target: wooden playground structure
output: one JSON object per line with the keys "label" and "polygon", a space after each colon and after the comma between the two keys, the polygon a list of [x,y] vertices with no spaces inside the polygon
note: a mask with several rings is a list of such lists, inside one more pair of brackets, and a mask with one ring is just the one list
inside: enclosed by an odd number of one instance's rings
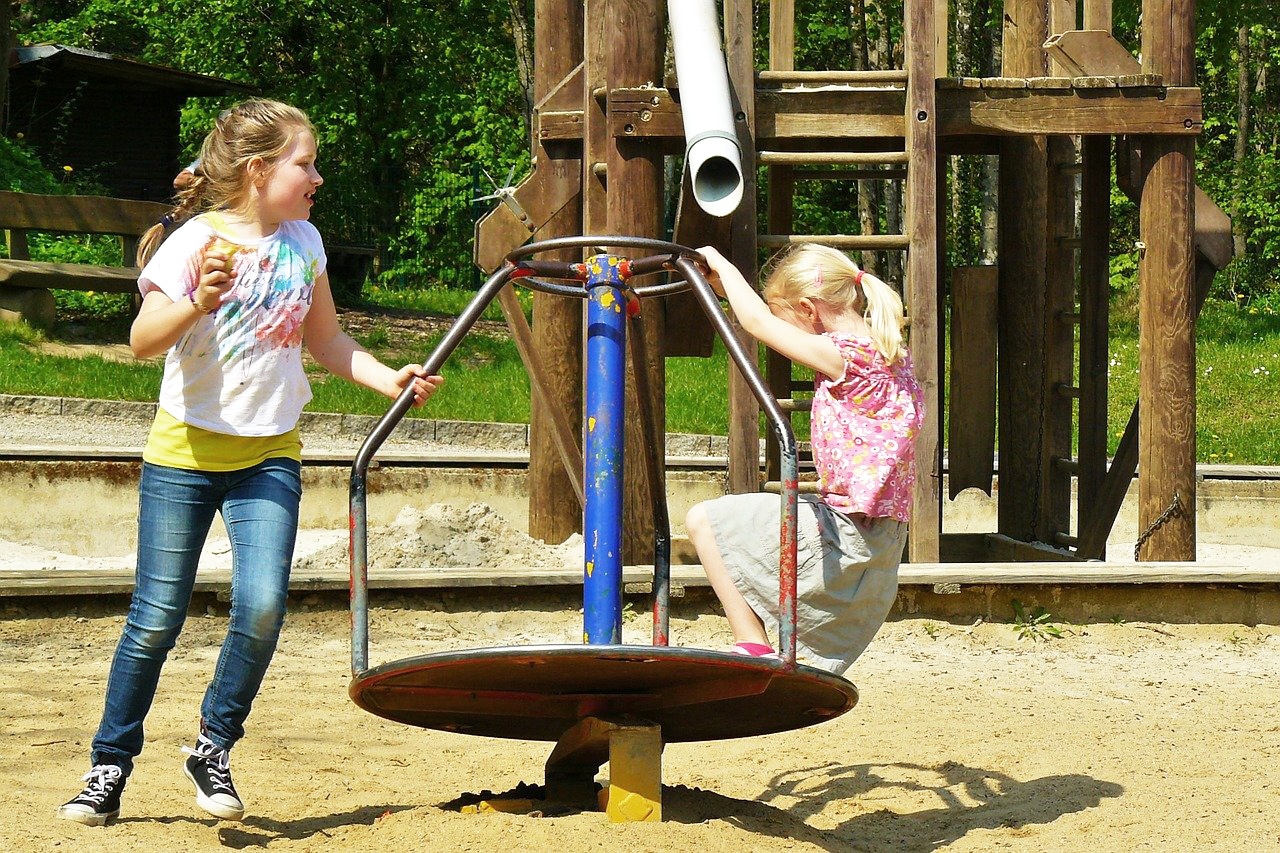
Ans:
{"label": "wooden playground structure", "polygon": [[[1005,0],[1001,77],[960,79],[948,75],[945,0],[905,0],[904,68],[859,71],[794,68],[795,0],[772,0],[768,6],[768,68],[757,68],[753,58],[754,10],[750,0],[722,0],[722,33],[745,185],[742,202],[731,216],[711,218],[692,203],[686,174],[672,240],[686,246],[717,244],[751,280],[763,253],[796,242],[819,242],[849,250],[903,250],[910,347],[931,416],[918,442],[918,479],[908,558],[912,563],[1105,559],[1106,540],[1135,472],[1139,470],[1139,560],[1195,560],[1195,319],[1215,272],[1231,260],[1230,222],[1194,184],[1194,154],[1203,114],[1194,76],[1193,0],[1143,0],[1140,61],[1113,37],[1111,0]],[[476,261],[488,272],[525,241],[586,233],[663,238],[664,157],[684,150],[679,87],[663,85],[667,14],[661,0],[539,0],[535,5],[533,171],[477,226]],[[531,536],[558,542],[581,524],[579,428],[582,409],[582,306],[536,293],[531,329],[508,294],[502,300],[534,385],[529,485]],[[1140,393],[1113,459],[1107,455],[1108,247],[1112,169],[1140,209]],[[998,258],[996,266],[945,269],[942,192],[948,156],[999,155]],[[792,192],[802,180],[904,180],[902,234],[793,234]],[[665,422],[663,356],[709,354],[712,332],[685,293],[642,315],[649,350],[646,405]],[[776,457],[760,468],[759,407],[732,366],[729,378],[729,487],[736,492],[776,488]],[[628,563],[642,561],[653,525],[643,460],[646,455],[633,376],[627,390],[625,545]],[[944,404],[949,492],[998,486],[997,531],[973,534],[942,533]],[[789,364],[770,352],[766,377],[785,409],[804,410]]]}

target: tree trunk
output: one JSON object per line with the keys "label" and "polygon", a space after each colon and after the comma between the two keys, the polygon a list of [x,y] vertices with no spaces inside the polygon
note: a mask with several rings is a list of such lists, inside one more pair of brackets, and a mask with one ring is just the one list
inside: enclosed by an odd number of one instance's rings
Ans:
{"label": "tree trunk", "polygon": [[521,0],[509,0],[509,18],[511,23],[518,77],[524,97],[525,107],[524,114],[527,133],[532,133],[532,115],[534,103],[534,54],[529,24]]}
{"label": "tree trunk", "polygon": [[[864,0],[854,0],[849,4],[853,28],[852,58],[854,70],[867,70],[871,68],[872,59],[866,6]],[[875,234],[878,230],[878,200],[880,193],[880,182],[872,180],[858,180],[857,185],[858,214],[860,234]],[[861,253],[861,267],[875,273],[878,269],[875,253],[864,249]]]}
{"label": "tree trunk", "polygon": [[1238,75],[1237,98],[1238,124],[1234,150],[1233,173],[1234,177],[1231,204],[1231,213],[1233,232],[1234,253],[1238,257],[1243,255],[1247,238],[1244,221],[1240,213],[1241,201],[1241,189],[1244,185],[1244,168],[1248,147],[1251,92],[1249,58],[1249,28],[1247,24],[1241,24],[1238,29]]}
{"label": "tree trunk", "polygon": [[[885,4],[877,2],[875,8],[878,20],[878,30],[876,42],[876,68],[894,68],[895,53],[891,42],[888,15]],[[895,181],[886,183],[883,188],[883,201],[885,209],[885,231],[892,234],[901,233],[900,200],[901,183]],[[883,263],[879,265],[879,275],[886,280],[901,283],[902,258],[900,252],[893,251],[883,254]]]}
{"label": "tree trunk", "polygon": [[8,76],[8,58],[11,47],[14,43],[12,27],[12,6],[9,0],[0,0],[0,135],[7,135]]}

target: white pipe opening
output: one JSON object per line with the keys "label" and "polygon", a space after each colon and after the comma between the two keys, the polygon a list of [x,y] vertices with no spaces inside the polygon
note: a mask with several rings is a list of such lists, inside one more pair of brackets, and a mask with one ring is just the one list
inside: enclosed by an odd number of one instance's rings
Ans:
{"label": "white pipe opening", "polygon": [[720,218],[736,211],[743,194],[741,152],[737,138],[715,0],[668,0],[668,14],[672,35],[686,144],[686,163],[689,170],[695,200],[706,213]]}

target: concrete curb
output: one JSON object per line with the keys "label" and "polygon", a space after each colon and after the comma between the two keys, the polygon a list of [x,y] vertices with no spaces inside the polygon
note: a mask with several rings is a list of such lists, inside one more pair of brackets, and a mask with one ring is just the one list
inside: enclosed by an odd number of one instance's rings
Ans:
{"label": "concrete curb", "polygon": [[[422,443],[526,454],[529,449],[529,426],[524,424],[460,421],[407,417],[395,428],[395,439]],[[149,425],[155,415],[157,403],[19,395],[0,395],[0,418],[30,416],[75,418],[86,417],[122,424]],[[303,435],[319,435],[335,439],[363,440],[379,420],[379,416],[305,412],[298,422]],[[727,436],[668,433],[666,455],[680,457],[727,457]]]}

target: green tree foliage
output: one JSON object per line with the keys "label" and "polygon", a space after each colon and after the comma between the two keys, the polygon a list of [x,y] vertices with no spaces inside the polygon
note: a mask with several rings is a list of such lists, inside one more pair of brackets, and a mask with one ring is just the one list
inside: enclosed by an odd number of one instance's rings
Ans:
{"label": "green tree foliage", "polygon": [[[502,178],[513,165],[518,179],[528,168],[528,110],[517,70],[512,14],[530,15],[532,0],[456,0],[450,3],[370,0],[25,0],[14,23],[20,42],[63,42],[244,82],[308,110],[319,130],[325,186],[315,216],[331,243],[373,244],[382,251],[382,283],[392,286],[469,280],[473,213],[465,199],[491,190],[480,169]],[[1198,148],[1197,180],[1218,204],[1233,214],[1246,251],[1218,281],[1219,292],[1241,299],[1280,300],[1275,270],[1280,260],[1280,67],[1280,23],[1265,0],[1198,0],[1197,79],[1204,95],[1205,131]],[[797,4],[795,67],[805,69],[860,68],[862,43],[869,47],[868,67],[902,67],[902,0],[807,0]],[[956,0],[951,5],[953,74],[999,73],[992,40],[999,41],[1001,0]],[[796,232],[851,233],[859,230],[857,187],[849,182],[803,181],[796,187]],[[975,263],[981,238],[982,181],[977,157],[960,158],[948,218],[948,244],[955,263]],[[1136,207],[1117,193],[1113,210],[1113,281],[1122,289],[1132,281]],[[1138,55],[1140,0],[1114,0],[1114,29],[1121,42]],[[221,104],[193,100],[184,117],[184,144],[191,154]],[[767,62],[768,3],[755,3],[757,64]],[[1242,70],[1248,77],[1246,144],[1241,155],[1238,86]],[[888,196],[880,189],[873,207],[876,230],[890,230]],[[1239,52],[1240,27],[1247,32],[1247,56]]]}
{"label": "green tree foliage", "polygon": [[[516,74],[509,5],[480,0],[426,4],[404,0],[224,0],[89,0],[85,2],[33,3],[18,34],[22,41],[72,44],[255,85],[263,95],[291,102],[307,111],[318,130],[324,178],[316,218],[331,243],[373,244],[382,250],[385,283],[425,284],[469,272],[472,213],[465,201],[481,168],[506,176],[510,165],[527,171],[527,123],[524,95]],[[217,111],[228,104],[192,100],[184,116],[184,146],[193,154]]]}

